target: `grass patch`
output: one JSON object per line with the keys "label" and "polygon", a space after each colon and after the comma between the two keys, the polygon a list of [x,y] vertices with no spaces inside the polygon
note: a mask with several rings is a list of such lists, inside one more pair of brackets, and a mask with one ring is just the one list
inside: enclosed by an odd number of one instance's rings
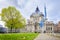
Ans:
{"label": "grass patch", "polygon": [[0,34],[0,40],[34,40],[34,38],[39,34],[37,33],[11,33],[9,34]]}

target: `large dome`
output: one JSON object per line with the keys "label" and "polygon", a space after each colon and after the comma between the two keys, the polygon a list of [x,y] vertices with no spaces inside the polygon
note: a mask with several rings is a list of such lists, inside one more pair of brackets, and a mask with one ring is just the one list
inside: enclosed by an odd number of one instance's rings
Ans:
{"label": "large dome", "polygon": [[30,17],[40,16],[44,16],[45,15],[41,12],[40,11],[38,7],[37,7],[34,13],[32,13]]}

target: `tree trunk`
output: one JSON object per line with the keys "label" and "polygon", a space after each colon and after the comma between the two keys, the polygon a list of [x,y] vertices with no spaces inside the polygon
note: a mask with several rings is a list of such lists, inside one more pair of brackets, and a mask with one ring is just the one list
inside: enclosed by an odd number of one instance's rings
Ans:
{"label": "tree trunk", "polygon": [[10,32],[12,33],[12,26]]}

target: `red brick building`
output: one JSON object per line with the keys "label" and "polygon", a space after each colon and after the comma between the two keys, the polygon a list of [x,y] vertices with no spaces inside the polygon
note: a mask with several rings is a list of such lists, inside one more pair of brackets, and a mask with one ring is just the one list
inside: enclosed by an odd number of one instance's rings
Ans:
{"label": "red brick building", "polygon": [[54,32],[57,32],[55,33],[59,32],[60,34],[60,22],[59,20],[58,25],[57,23],[54,27]]}

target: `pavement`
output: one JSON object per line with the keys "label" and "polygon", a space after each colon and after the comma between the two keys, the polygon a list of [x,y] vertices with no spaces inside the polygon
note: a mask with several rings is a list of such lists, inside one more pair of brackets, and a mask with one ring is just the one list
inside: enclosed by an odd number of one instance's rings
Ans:
{"label": "pavement", "polygon": [[45,33],[41,33],[33,40],[60,40],[60,38],[54,36],[48,35]]}

